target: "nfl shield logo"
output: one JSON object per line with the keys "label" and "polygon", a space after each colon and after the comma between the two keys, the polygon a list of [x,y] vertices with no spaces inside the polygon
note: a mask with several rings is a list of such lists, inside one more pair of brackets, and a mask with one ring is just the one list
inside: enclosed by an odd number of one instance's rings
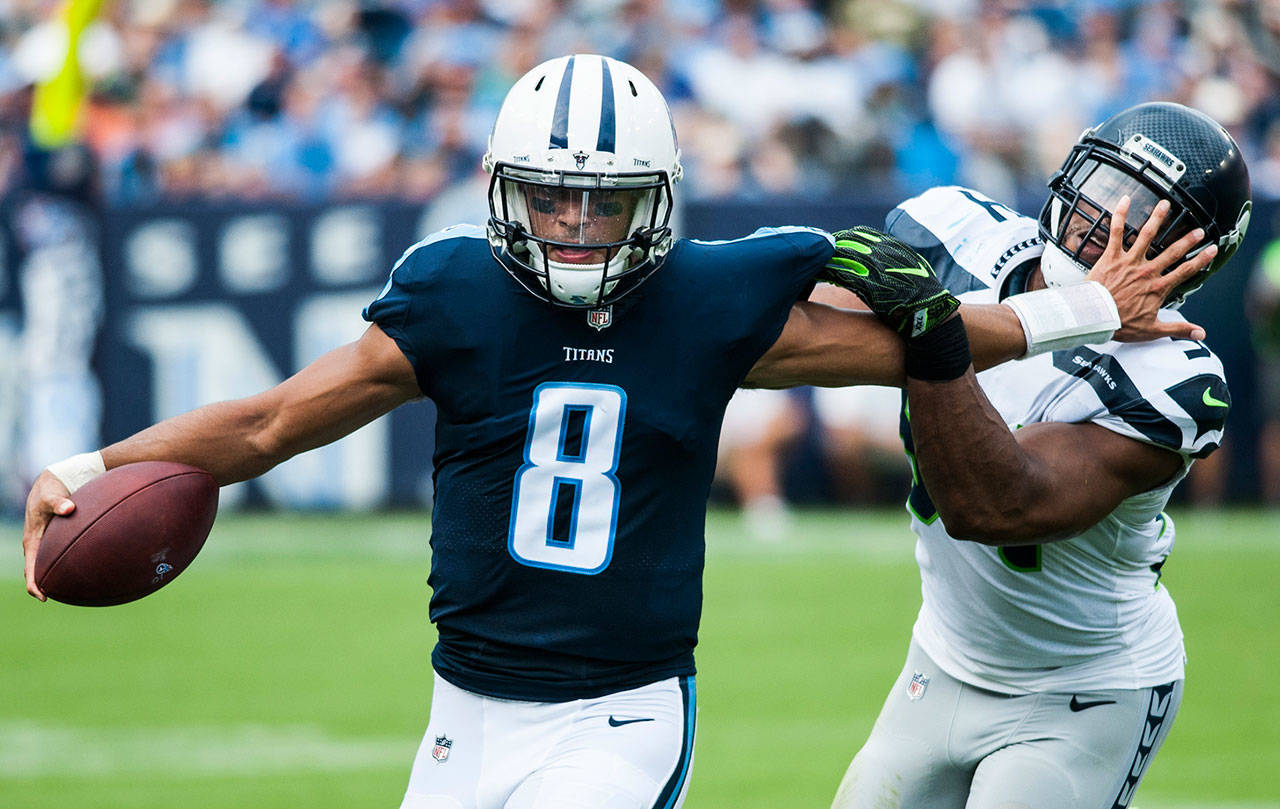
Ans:
{"label": "nfl shield logo", "polygon": [[588,324],[599,331],[611,325],[612,319],[612,305],[597,309],[592,309],[588,311]]}
{"label": "nfl shield logo", "polygon": [[432,752],[432,756],[437,762],[442,763],[446,761],[449,756],[453,741],[443,735],[436,737]]}
{"label": "nfl shield logo", "polygon": [[930,680],[930,678],[924,674],[917,671],[913,675],[907,689],[909,698],[913,701],[921,699],[925,693]]}

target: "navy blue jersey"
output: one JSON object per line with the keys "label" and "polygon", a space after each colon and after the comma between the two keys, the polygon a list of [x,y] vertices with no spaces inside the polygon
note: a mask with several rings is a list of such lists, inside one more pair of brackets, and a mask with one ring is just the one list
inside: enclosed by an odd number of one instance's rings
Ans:
{"label": "navy blue jersey", "polygon": [[396,341],[413,365],[420,387],[437,405],[430,613],[440,636],[431,660],[438,673],[455,685],[480,694],[514,699],[558,701],[595,696],[691,672],[701,605],[705,511],[725,405],[750,368],[777,338],[795,301],[803,297],[834,248],[825,232],[796,228],[759,231],[748,238],[726,242],[677,241],[659,272],[609,309],[586,311],[554,308],[528,294],[496,264],[481,228],[461,225],[434,235],[408,250],[365,315]]}

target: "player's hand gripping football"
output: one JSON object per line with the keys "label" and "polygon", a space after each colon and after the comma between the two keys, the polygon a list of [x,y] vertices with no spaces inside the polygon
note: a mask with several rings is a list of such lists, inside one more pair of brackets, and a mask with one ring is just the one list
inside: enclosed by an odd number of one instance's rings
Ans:
{"label": "player's hand gripping football", "polygon": [[868,227],[860,226],[834,233],[835,252],[818,279],[846,288],[859,296],[880,319],[908,340],[922,336],[941,324],[960,307],[959,301],[941,285],[928,262],[908,245],[887,234]]}
{"label": "player's hand gripping football", "polygon": [[1217,245],[1210,245],[1191,258],[1178,264],[1205,236],[1204,230],[1197,228],[1170,245],[1156,257],[1147,259],[1147,251],[1170,210],[1169,201],[1162,200],[1157,204],[1128,249],[1123,246],[1126,218],[1130,208],[1130,197],[1123,197],[1112,214],[1106,247],[1086,277],[1107,287],[1116,303],[1122,325],[1113,338],[1122,341],[1140,341],[1166,337],[1204,339],[1204,329],[1192,323],[1158,320],[1158,311],[1175,288],[1209,266],[1218,253]]}
{"label": "player's hand gripping football", "polygon": [[76,508],[65,485],[46,469],[35,481],[27,498],[22,541],[24,556],[26,588],[29,594],[44,602],[45,597],[37,585],[35,579],[35,567],[38,550],[45,531],[55,515],[65,517],[70,515]]}

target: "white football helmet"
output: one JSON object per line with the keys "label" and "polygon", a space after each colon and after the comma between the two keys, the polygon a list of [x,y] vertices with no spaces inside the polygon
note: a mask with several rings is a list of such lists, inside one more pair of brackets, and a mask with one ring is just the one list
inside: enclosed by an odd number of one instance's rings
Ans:
{"label": "white football helmet", "polygon": [[490,137],[483,167],[491,174],[487,233],[494,255],[507,271],[533,295],[559,306],[592,308],[611,303],[631,291],[658,268],[671,246],[672,186],[682,175],[673,124],[665,99],[651,81],[632,66],[605,56],[580,54],[551,59],[528,72],[508,91]]}

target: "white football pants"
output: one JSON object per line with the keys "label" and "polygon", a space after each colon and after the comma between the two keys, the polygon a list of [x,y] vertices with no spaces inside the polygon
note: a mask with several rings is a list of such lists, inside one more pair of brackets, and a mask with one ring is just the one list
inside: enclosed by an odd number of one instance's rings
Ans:
{"label": "white football pants", "polygon": [[674,678],[601,697],[559,703],[511,701],[482,696],[458,688],[436,675],[429,724],[417,755],[401,809],[679,809],[684,800],[692,764],[695,727],[696,693],[693,677]]}
{"label": "white football pants", "polygon": [[1183,681],[1137,690],[1118,689],[1075,693],[1040,693],[1010,696],[968,686],[944,673],[913,641],[903,670],[889,694],[868,740],[851,763],[834,800],[835,809],[1124,809],[1166,737],[1182,700]]}

